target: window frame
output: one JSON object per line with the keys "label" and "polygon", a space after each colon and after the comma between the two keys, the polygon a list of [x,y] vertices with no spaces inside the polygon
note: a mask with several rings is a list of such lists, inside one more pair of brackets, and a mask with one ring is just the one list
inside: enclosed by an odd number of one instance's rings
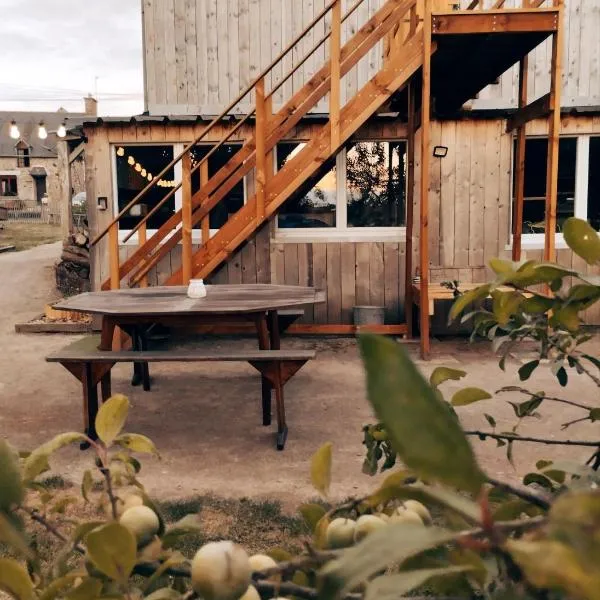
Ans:
{"label": "window frame", "polygon": [[5,195],[1,193],[1,184],[0,187],[0,198],[18,198],[19,190],[19,171],[0,171],[0,180],[4,180],[13,179],[15,180],[15,187],[16,191],[15,195]]}
{"label": "window frame", "polygon": [[[275,242],[290,243],[337,242],[381,242],[385,241],[406,242],[406,226],[390,227],[347,227],[347,163],[346,158],[347,148],[346,144],[337,154],[336,161],[337,179],[336,186],[336,227],[310,228],[280,228],[276,218],[273,238]],[[407,143],[406,138],[398,137],[396,138],[372,138],[351,140],[357,142],[402,142]],[[308,143],[305,139],[280,140],[285,143]],[[277,168],[277,145],[273,154],[274,166],[274,173]],[[408,177],[406,181],[405,197],[408,201]]]}
{"label": "window frame", "polygon": [[[577,139],[576,153],[575,180],[574,217],[587,220],[588,204],[589,148],[590,137],[599,137],[595,134],[568,134],[560,135],[560,139]],[[508,250],[512,249],[514,237],[513,231],[514,209],[515,198],[514,194],[515,172],[515,135],[512,139],[511,149],[510,194],[509,243],[504,249]],[[524,233],[521,237],[521,246],[523,250],[536,250],[543,249],[545,245],[545,233]],[[568,248],[562,232],[555,232],[555,248],[560,249]],[[525,139],[548,139],[548,135],[528,135]]]}
{"label": "window frame", "polygon": [[27,145],[27,147],[16,147],[17,168],[31,168],[31,154],[30,149]]}

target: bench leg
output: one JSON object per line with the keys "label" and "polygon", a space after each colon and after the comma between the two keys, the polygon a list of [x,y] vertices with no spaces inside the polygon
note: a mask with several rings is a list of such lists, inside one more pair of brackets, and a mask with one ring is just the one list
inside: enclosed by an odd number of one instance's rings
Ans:
{"label": "bench leg", "polygon": [[[262,416],[263,426],[271,426],[271,408],[272,386],[268,379],[262,374],[261,379]],[[270,347],[270,339],[267,319],[266,315],[263,314],[257,317],[256,323],[259,349],[264,350],[268,350]]]}
{"label": "bench leg", "polygon": [[105,374],[103,375],[100,381],[102,402],[106,402],[112,395],[111,374],[110,370]]}
{"label": "bench leg", "polygon": [[[151,387],[150,382],[149,368],[147,363],[139,362],[133,362],[133,374],[131,382],[131,386],[136,386],[143,385],[144,391],[150,391]],[[141,328],[133,327],[130,331],[134,351],[144,351],[148,349],[146,331]]]}
{"label": "bench leg", "polygon": [[[94,382],[94,376],[92,366],[89,362],[83,365],[82,376],[83,397],[84,411],[84,422],[85,432],[88,437],[94,441],[98,439],[95,425],[95,421],[98,410],[98,402],[97,383]],[[86,449],[90,445],[84,442],[80,445],[81,449]]]}

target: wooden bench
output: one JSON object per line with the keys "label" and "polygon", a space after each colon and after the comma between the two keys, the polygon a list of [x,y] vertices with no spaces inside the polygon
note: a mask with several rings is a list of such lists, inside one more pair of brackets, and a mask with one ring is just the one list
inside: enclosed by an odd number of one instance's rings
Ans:
{"label": "wooden bench", "polygon": [[[152,338],[152,326],[146,330],[134,327],[129,328],[128,332],[131,337],[133,345],[133,349],[137,351],[145,351],[150,350]],[[293,309],[284,309],[277,311],[277,323],[280,336],[297,320],[304,315],[304,309],[291,308]],[[134,387],[142,384],[144,391],[150,391],[151,387],[151,383],[148,365],[140,360],[133,363],[133,376],[131,382]],[[162,339],[170,337],[163,332]],[[269,329],[271,329],[271,319],[268,322]]]}
{"label": "wooden bench", "polygon": [[[101,395],[103,402],[111,396],[111,370],[115,363],[128,362],[247,362],[260,372],[275,389],[277,420],[277,450],[283,450],[287,437],[288,430],[286,422],[283,389],[286,382],[308,361],[315,357],[315,352],[308,350],[259,350],[221,351],[209,353],[205,350],[180,349],[155,351],[98,351],[100,336],[88,336],[46,357],[46,361],[60,363],[81,382],[83,393],[83,412],[85,433],[92,439],[97,439],[95,428],[95,420],[98,409],[98,383],[101,387]],[[262,399],[263,426],[271,425],[271,397]]]}

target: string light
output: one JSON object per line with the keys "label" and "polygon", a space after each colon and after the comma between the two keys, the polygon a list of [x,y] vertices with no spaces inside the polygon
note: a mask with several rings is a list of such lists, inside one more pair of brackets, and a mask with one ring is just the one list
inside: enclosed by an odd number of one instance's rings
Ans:
{"label": "string light", "polygon": [[125,152],[124,148],[123,147],[119,147],[116,152],[117,156],[122,157],[124,156]]}
{"label": "string light", "polygon": [[151,173],[148,173],[147,176],[148,181],[152,181],[153,179],[153,177]]}
{"label": "string light", "polygon": [[128,164],[132,166],[135,164],[135,160],[133,156],[129,156],[128,159]]}
{"label": "string light", "polygon": [[47,130],[43,121],[42,120],[39,124],[38,131],[38,135],[39,139],[45,140],[48,136],[48,134]]}
{"label": "string light", "polygon": [[[134,167],[135,171],[139,173],[141,177],[146,179],[150,182],[154,181],[152,173],[148,172],[139,162],[136,162],[135,158],[131,155],[129,155],[127,161],[129,165]],[[159,179],[156,184],[160,187],[167,187],[172,188],[176,186],[176,182],[173,180],[167,180]],[[122,147],[118,147],[116,151],[117,156],[122,157],[125,155],[125,149]]]}
{"label": "string light", "polygon": [[142,168],[140,173],[142,177],[146,178],[147,172],[145,168]]}
{"label": "string light", "polygon": [[15,121],[11,121],[10,130],[10,137],[13,139],[19,139],[20,137],[20,132],[18,127]]}
{"label": "string light", "polygon": [[142,168],[141,164],[138,161],[135,165],[135,169],[137,172],[141,172]]}
{"label": "string light", "polygon": [[67,132],[65,123],[63,121],[59,127],[56,132],[58,137],[62,138],[66,137]]}

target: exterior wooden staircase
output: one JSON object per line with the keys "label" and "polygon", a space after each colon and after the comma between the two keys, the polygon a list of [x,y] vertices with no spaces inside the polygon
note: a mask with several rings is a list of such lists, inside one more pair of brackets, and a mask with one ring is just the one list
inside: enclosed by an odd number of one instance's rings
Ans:
{"label": "exterior wooden staircase", "polygon": [[[323,163],[333,156],[370,117],[395,98],[413,81],[411,110],[415,110],[415,89],[425,81],[430,87],[438,42],[431,32],[442,35],[438,44],[455,45],[464,32],[490,36],[496,13],[517,14],[516,10],[503,11],[504,0],[493,2],[492,10],[484,9],[484,0],[473,0],[467,10],[454,13],[448,9],[449,0],[389,0],[342,45],[341,40],[342,25],[365,0],[359,0],[342,16],[341,0],[333,0],[253,83],[203,130],[201,135],[189,145],[133,199],[93,241],[94,246],[108,234],[110,277],[102,283],[102,289],[144,285],[149,271],[181,242],[182,248],[182,266],[167,279],[167,285],[184,285],[193,277],[206,278],[242,244],[252,236],[305,181],[316,174]],[[136,251],[120,264],[119,257],[119,222],[135,205],[144,203],[144,197],[173,166],[181,162],[182,180],[137,223],[126,239],[137,233],[140,244]],[[273,155],[275,147],[328,94],[329,119],[300,151],[275,173]],[[385,48],[381,70],[345,103],[341,105],[340,80],[382,40]],[[244,177],[252,172],[255,176],[255,193],[211,238],[209,228],[209,214]],[[332,26],[311,51],[269,90],[265,89],[269,74],[317,24],[328,16]],[[320,69],[276,112],[272,111],[274,95],[313,54],[328,41],[330,55]],[[236,106],[252,95],[255,99],[255,108],[229,128],[226,135],[197,163],[193,165],[192,154],[194,146],[211,138],[210,134],[228,115],[236,114]],[[243,127],[252,127],[253,133],[221,169],[208,178],[208,158]],[[146,239],[146,223],[181,188],[182,206],[152,236]],[[503,72],[483,72],[479,69],[476,91]],[[533,13],[544,3],[539,0],[521,0],[524,4],[519,14]],[[194,252],[191,230],[201,223],[202,245]],[[192,174],[200,170],[200,189],[192,194]],[[453,91],[464,89],[464,94],[473,94],[473,88],[450,81]],[[490,17],[469,25],[467,19],[476,12]],[[451,74],[458,80],[468,76],[461,67]],[[421,122],[429,117],[428,101],[421,112]],[[439,64],[445,78],[449,75],[442,55]],[[468,95],[451,99],[457,105],[469,99]],[[465,28],[457,27],[455,17],[464,17]],[[532,47],[539,43],[538,38],[532,39]],[[496,68],[507,68],[503,62]]]}

